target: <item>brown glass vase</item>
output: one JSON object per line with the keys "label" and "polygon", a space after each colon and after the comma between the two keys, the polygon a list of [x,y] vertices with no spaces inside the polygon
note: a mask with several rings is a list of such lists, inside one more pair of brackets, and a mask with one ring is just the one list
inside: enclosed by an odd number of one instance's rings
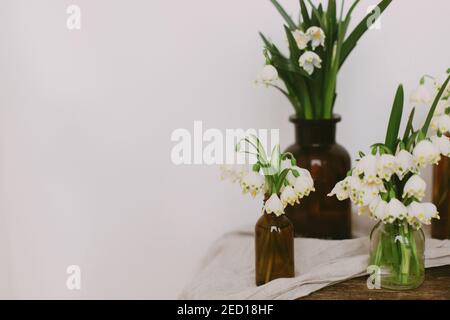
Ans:
{"label": "brown glass vase", "polygon": [[350,169],[351,161],[348,152],[340,145],[336,143],[336,124],[342,119],[337,114],[332,119],[310,120],[298,119],[294,116],[290,116],[290,120],[295,126],[296,142],[286,150],[294,155],[300,167],[309,170],[314,181],[315,189],[309,196],[302,199],[300,205],[286,207],[286,214],[293,223],[295,231],[295,236],[328,239],[344,239],[351,238],[351,205],[349,200],[340,201],[335,197],[326,196],[332,190],[336,183],[345,178],[347,173]]}
{"label": "brown glass vase", "polygon": [[257,222],[255,228],[255,264],[256,286],[262,285],[272,280],[279,278],[285,278],[294,277],[295,273],[294,264],[294,229],[290,220],[284,214],[278,217],[273,214],[268,214],[264,212],[260,219]]}
{"label": "brown glass vase", "polygon": [[440,219],[433,219],[432,221],[431,234],[433,238],[440,239],[450,239],[450,195],[449,191],[450,187],[450,162],[448,157],[442,157],[438,165],[433,167],[433,202],[437,207],[439,213]]}

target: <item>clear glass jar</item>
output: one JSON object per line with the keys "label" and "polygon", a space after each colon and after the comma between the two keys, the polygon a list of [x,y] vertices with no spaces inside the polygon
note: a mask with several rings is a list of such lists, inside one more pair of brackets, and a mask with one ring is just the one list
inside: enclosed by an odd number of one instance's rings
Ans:
{"label": "clear glass jar", "polygon": [[422,229],[416,229],[410,225],[405,220],[401,221],[397,220],[392,223],[383,223],[380,221],[373,229],[370,236],[370,258],[369,264],[379,267],[380,283],[382,288],[397,290],[406,290],[419,287],[423,283],[425,270],[424,263],[425,237]]}

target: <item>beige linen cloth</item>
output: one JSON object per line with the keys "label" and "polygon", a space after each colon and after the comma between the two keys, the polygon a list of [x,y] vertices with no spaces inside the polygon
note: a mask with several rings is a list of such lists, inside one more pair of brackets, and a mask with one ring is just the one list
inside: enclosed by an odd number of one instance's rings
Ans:
{"label": "beige linen cloth", "polygon": [[[301,238],[296,238],[294,246],[296,276],[292,278],[277,279],[259,287],[255,286],[254,265],[254,235],[252,229],[248,228],[241,231],[233,232],[222,236],[210,249],[191,283],[184,289],[179,298],[184,299],[294,299],[305,296],[326,286],[359,276],[365,275],[368,262],[369,242],[368,237],[345,240],[325,240]],[[450,264],[450,240],[438,240],[427,238],[426,242],[425,263],[427,268]]]}

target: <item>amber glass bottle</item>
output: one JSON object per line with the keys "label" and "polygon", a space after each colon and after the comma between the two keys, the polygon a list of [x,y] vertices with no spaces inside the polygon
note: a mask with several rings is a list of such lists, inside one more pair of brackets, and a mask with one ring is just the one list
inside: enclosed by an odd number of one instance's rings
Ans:
{"label": "amber glass bottle", "polygon": [[303,198],[300,205],[286,207],[287,215],[294,225],[295,236],[329,239],[345,239],[351,237],[351,206],[349,200],[340,201],[335,197],[326,196],[340,180],[344,179],[351,166],[350,157],[347,151],[340,145],[336,143],[336,124],[342,119],[336,115],[332,119],[314,120],[297,119],[294,115],[290,119],[296,130],[296,142],[286,150],[294,155],[300,167],[309,170],[313,178],[316,191],[311,193],[309,197]]}
{"label": "amber glass bottle", "polygon": [[446,157],[442,157],[438,165],[434,166],[433,171],[433,202],[437,207],[439,213],[440,219],[432,219],[432,238],[443,239],[450,239],[450,165],[450,160]]}
{"label": "amber glass bottle", "polygon": [[256,284],[258,286],[278,278],[283,278],[294,277],[295,273],[294,264],[294,229],[292,224],[288,218],[284,215],[278,216],[263,212],[263,214],[257,222],[255,228],[255,262]]}

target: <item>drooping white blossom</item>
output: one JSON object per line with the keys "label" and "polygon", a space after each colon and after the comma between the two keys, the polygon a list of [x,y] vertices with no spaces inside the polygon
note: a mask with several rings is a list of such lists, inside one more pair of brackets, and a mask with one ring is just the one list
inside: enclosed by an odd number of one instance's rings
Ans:
{"label": "drooping white blossom", "polygon": [[297,171],[298,171],[300,175],[299,177],[302,177],[305,181],[310,189],[310,191],[315,191],[313,178],[312,177],[309,171],[303,168],[298,168],[297,166]]}
{"label": "drooping white blossom", "polygon": [[243,177],[243,178],[241,182],[241,186],[243,193],[249,193],[254,197],[260,192],[264,190],[264,184],[265,180],[263,176],[256,172],[252,171]]}
{"label": "drooping white blossom", "polygon": [[397,160],[395,156],[388,154],[384,154],[379,157],[377,164],[377,176],[387,181],[389,181],[391,177],[394,173],[396,168],[396,164]]}
{"label": "drooping white blossom", "polygon": [[293,36],[296,42],[298,47],[300,50],[304,50],[307,47],[310,40],[311,39],[309,35],[300,30],[296,30],[293,32]]}
{"label": "drooping white blossom", "polygon": [[450,129],[450,116],[446,114],[442,114],[442,115],[433,116],[431,123],[431,128],[441,133],[445,133],[449,131]]}
{"label": "drooping white blossom", "polygon": [[406,207],[402,202],[397,199],[393,198],[389,202],[386,208],[386,218],[387,216],[389,222],[393,222],[396,219],[402,220],[403,218],[407,217],[408,211]]}
{"label": "drooping white blossom", "polygon": [[273,213],[277,216],[284,214],[284,206],[277,194],[273,193],[266,201],[264,206],[264,210],[269,214]]}
{"label": "drooping white blossom", "polygon": [[315,68],[321,68],[322,59],[315,53],[311,51],[307,51],[301,55],[299,59],[299,65],[310,75],[313,73]]}
{"label": "drooping white blossom", "polygon": [[375,215],[375,211],[380,201],[382,201],[381,197],[379,195],[376,197],[370,202],[369,207],[370,212],[374,215]]}
{"label": "drooping white blossom", "polygon": [[355,169],[358,176],[363,175],[363,182],[371,184],[375,183],[379,183],[380,179],[377,176],[377,165],[378,159],[375,155],[370,154],[361,158],[356,165]]}
{"label": "drooping white blossom", "polygon": [[417,167],[421,168],[427,165],[439,163],[438,162],[440,159],[440,154],[439,150],[431,141],[427,140],[421,140],[414,148],[413,153],[414,159],[414,163]]}
{"label": "drooping white blossom", "polygon": [[420,201],[422,200],[425,195],[426,185],[426,183],[419,175],[415,174],[409,178],[404,187],[403,193],[402,197],[405,198],[409,197],[413,197]]}
{"label": "drooping white blossom", "polygon": [[278,73],[277,69],[273,66],[269,64],[266,64],[262,70],[260,77],[262,83],[267,85],[270,84],[271,84],[278,79]]}
{"label": "drooping white blossom", "polygon": [[361,180],[356,176],[351,175],[348,180],[349,188],[349,195],[350,199],[354,204],[358,204],[360,200],[360,193],[363,186],[364,185],[362,180]]}
{"label": "drooping white blossom", "polygon": [[413,220],[416,219],[422,223],[426,224],[430,224],[432,218],[436,218],[439,219],[439,217],[437,209],[435,205],[431,203],[421,203],[413,201],[407,208],[408,208],[408,219],[410,223],[415,221]]}
{"label": "drooping white blossom", "polygon": [[349,179],[352,177],[347,177],[347,178],[343,180],[338,182],[332,190],[327,196],[331,197],[335,195],[338,199],[338,200],[342,201],[349,198],[350,194],[350,186]]}
{"label": "drooping white blossom", "polygon": [[320,28],[315,26],[311,26],[306,32],[307,36],[309,37],[311,41],[311,45],[313,49],[313,51],[316,47],[321,46],[323,47],[325,44],[325,36],[324,31]]}
{"label": "drooping white blossom", "polygon": [[381,199],[380,199],[377,204],[375,209],[374,216],[378,219],[384,221],[387,217],[387,211],[388,203],[385,201]]}
{"label": "drooping white blossom", "polygon": [[304,197],[309,195],[311,191],[315,191],[314,190],[313,186],[311,186],[309,178],[304,175],[301,175],[296,178],[296,180],[294,184],[294,190],[297,195],[300,199]]}
{"label": "drooping white blossom", "polygon": [[379,194],[380,191],[379,186],[375,185],[371,185],[363,184],[360,189],[359,192],[359,197],[358,202],[357,204],[361,206],[369,206],[371,202],[377,198]]}
{"label": "drooping white blossom", "polygon": [[221,174],[220,179],[223,180],[229,180],[233,182],[240,182],[243,178],[248,172],[248,167],[247,165],[235,164],[225,164],[220,166]]}
{"label": "drooping white blossom", "polygon": [[442,155],[448,157],[450,156],[450,139],[446,136],[443,135],[439,137],[437,136],[433,136],[430,138],[432,142],[439,150]]}
{"label": "drooping white blossom", "polygon": [[401,179],[409,172],[413,172],[415,171],[414,166],[413,155],[407,151],[405,150],[401,150],[397,153],[396,157],[395,174]]}
{"label": "drooping white blossom", "polygon": [[434,116],[438,116],[446,114],[447,109],[450,108],[450,99],[446,99],[446,100],[441,99],[438,103],[435,110],[434,115]]}
{"label": "drooping white blossom", "polygon": [[281,193],[280,199],[284,206],[285,207],[289,204],[293,206],[295,203],[299,203],[298,195],[295,192],[293,187],[291,186],[286,186]]}
{"label": "drooping white blossom", "polygon": [[424,84],[420,84],[412,93],[410,97],[410,101],[411,105],[416,106],[422,106],[427,105],[431,102],[433,98],[431,93],[428,89]]}

